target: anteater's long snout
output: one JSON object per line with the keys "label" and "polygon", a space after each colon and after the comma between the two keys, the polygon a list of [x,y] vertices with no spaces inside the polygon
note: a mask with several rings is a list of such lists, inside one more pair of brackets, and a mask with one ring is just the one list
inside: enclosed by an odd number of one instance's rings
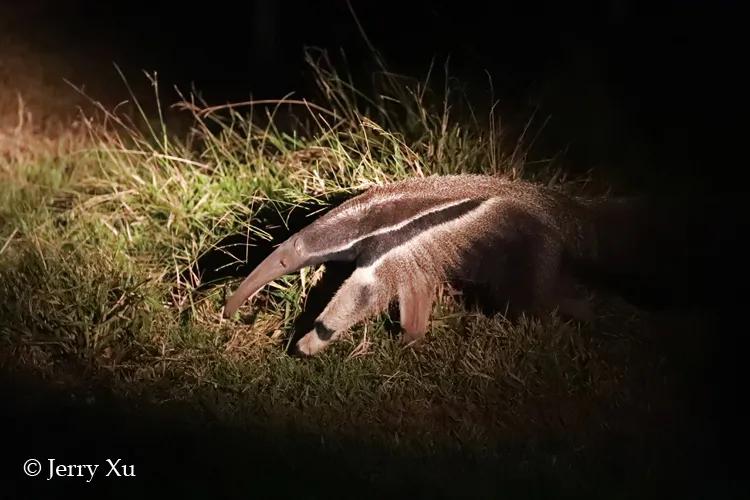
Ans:
{"label": "anteater's long snout", "polygon": [[225,305],[223,315],[226,319],[231,317],[242,304],[264,286],[270,282],[284,275],[292,273],[307,265],[307,259],[302,250],[298,239],[293,238],[283,243],[259,264],[240,285],[238,289],[230,296]]}

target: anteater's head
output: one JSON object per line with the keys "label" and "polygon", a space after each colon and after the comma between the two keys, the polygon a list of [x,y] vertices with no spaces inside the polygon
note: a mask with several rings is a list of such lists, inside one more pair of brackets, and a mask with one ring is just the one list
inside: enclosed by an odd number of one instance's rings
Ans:
{"label": "anteater's head", "polygon": [[358,226],[352,223],[351,217],[337,213],[328,213],[289,238],[278,246],[275,250],[258,265],[229,298],[224,309],[224,317],[231,317],[242,304],[267,284],[280,277],[297,271],[304,267],[316,265],[327,261],[338,260],[351,260],[356,258]]}
{"label": "anteater's head", "polygon": [[284,275],[298,271],[302,268],[315,263],[306,251],[303,239],[296,233],[280,245],[254,269],[227,301],[223,313],[224,317],[231,317],[234,313],[245,301],[256,293],[266,284]]}

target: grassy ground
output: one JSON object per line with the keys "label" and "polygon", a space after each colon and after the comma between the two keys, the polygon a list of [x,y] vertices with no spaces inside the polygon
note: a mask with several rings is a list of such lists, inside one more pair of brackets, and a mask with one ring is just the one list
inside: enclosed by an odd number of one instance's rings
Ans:
{"label": "grassy ground", "polygon": [[[500,315],[488,318],[462,306],[460,297],[447,290],[435,310],[427,343],[418,349],[403,349],[393,335],[394,326],[388,314],[359,326],[319,357],[300,361],[284,351],[299,318],[320,305],[333,269],[307,269],[276,282],[242,309],[238,320],[221,320],[221,306],[233,283],[270,244],[268,240],[306,222],[294,207],[325,207],[332,197],[349,195],[367,187],[405,177],[458,172],[481,172],[528,178],[580,193],[590,179],[566,179],[544,164],[528,163],[525,152],[533,137],[508,145],[496,116],[475,117],[451,89],[380,73],[375,79],[377,100],[356,91],[345,76],[334,71],[321,54],[310,53],[311,69],[322,91],[315,102],[290,98],[274,103],[209,108],[186,96],[180,112],[189,117],[190,131],[176,135],[164,125],[166,111],[157,103],[130,116],[103,107],[82,121],[83,127],[53,147],[7,150],[0,171],[0,364],[5,372],[22,370],[94,401],[116,393],[120,405],[170,408],[242,433],[243,439],[221,435],[227,456],[245,456],[236,448],[249,440],[275,456],[293,449],[314,463],[306,474],[329,473],[331,455],[345,464],[359,454],[357,465],[339,465],[334,477],[355,485],[365,481],[382,494],[409,478],[416,482],[414,493],[496,495],[503,489],[541,493],[586,492],[624,498],[637,484],[643,494],[665,485],[685,463],[682,437],[693,429],[693,416],[674,422],[672,417],[690,412],[689,383],[701,373],[699,323],[691,318],[663,325],[612,297],[599,297],[600,320],[588,328],[553,317],[508,322]],[[665,358],[678,331],[683,338],[679,354]],[[453,479],[434,475],[439,470],[451,470]],[[696,446],[711,447],[711,438],[699,439]]]}

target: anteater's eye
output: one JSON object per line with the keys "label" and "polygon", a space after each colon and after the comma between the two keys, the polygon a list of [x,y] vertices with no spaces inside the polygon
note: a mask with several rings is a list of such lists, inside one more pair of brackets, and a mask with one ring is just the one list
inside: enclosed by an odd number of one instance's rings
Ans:
{"label": "anteater's eye", "polygon": [[286,261],[282,258],[281,260],[280,258],[280,263],[282,267],[286,268],[287,266],[287,265]]}

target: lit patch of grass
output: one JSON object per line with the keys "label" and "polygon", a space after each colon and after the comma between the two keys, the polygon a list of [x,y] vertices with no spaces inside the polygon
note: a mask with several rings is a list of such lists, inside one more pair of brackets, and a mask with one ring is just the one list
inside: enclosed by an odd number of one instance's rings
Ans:
{"label": "lit patch of grass", "polygon": [[274,420],[286,419],[316,431],[329,430],[400,441],[407,435],[426,446],[447,436],[478,443],[495,433],[542,424],[526,421],[520,409],[539,398],[583,397],[595,400],[616,385],[624,370],[610,364],[598,346],[605,341],[555,317],[515,324],[465,311],[447,295],[437,306],[427,342],[418,349],[405,349],[387,332],[389,320],[385,315],[362,324],[320,356],[306,361],[289,357],[284,350],[292,324],[302,310],[316,270],[309,269],[277,281],[243,309],[239,322],[220,319],[226,287],[220,285],[203,292],[197,278],[186,279],[184,272],[229,234],[241,233],[267,239],[267,229],[256,220],[260,209],[271,206],[282,213],[299,204],[412,176],[466,172],[482,172],[562,183],[566,179],[525,168],[523,148],[515,144],[506,154],[498,122],[491,116],[490,125],[453,120],[451,110],[454,96],[447,85],[438,97],[426,85],[384,72],[378,76],[377,99],[368,99],[335,71],[322,53],[310,53],[309,60],[323,97],[317,102],[291,98],[272,102],[207,108],[190,96],[179,106],[193,117],[186,137],[170,136],[158,100],[156,114],[143,110],[133,119],[100,106],[101,120],[87,119],[88,144],[65,154],[13,160],[3,168],[0,183],[0,338],[4,363],[30,365],[45,373],[61,373],[76,365],[92,380],[106,379],[124,393],[148,392],[165,399],[190,397],[208,388],[229,396],[217,405],[224,418],[240,418],[247,407]]}

